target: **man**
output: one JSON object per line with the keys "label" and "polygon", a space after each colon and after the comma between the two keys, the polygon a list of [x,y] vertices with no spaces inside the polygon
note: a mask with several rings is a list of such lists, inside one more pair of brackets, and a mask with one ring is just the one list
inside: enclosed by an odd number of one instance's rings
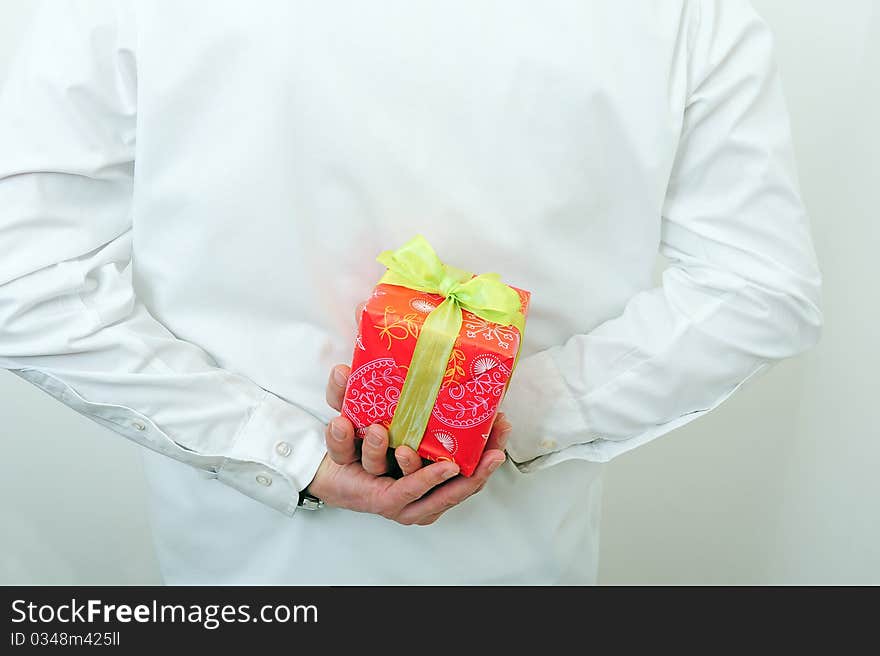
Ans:
{"label": "man", "polygon": [[[147,447],[156,543],[168,583],[590,583],[596,579],[601,464],[706,413],[768,365],[807,349],[818,340],[820,277],[796,180],[788,123],[767,27],[744,1],[721,0],[657,2],[334,2],[194,3],[110,0],[46,4],[0,98],[0,363],[78,411]],[[446,262],[473,271],[498,271],[506,282],[533,292],[521,359],[477,473],[465,479],[450,462],[423,465],[411,450],[386,458],[387,435],[375,426],[359,451],[350,424],[337,413],[356,331],[350,316],[382,272],[375,255],[423,233]],[[660,287],[651,287],[657,250],[671,260]]]}

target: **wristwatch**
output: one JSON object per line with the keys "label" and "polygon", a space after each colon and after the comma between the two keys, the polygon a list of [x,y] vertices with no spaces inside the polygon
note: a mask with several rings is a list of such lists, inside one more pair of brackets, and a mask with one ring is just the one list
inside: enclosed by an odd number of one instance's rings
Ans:
{"label": "wristwatch", "polygon": [[303,490],[299,492],[299,499],[297,507],[313,511],[318,510],[324,506],[324,501],[316,497]]}

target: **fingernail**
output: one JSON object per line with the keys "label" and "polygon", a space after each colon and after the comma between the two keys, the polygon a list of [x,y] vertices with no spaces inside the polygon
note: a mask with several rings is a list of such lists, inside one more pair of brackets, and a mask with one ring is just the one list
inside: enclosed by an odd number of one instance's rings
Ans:
{"label": "fingernail", "polygon": [[459,468],[456,466],[445,471],[442,475],[443,479],[447,480],[455,476],[459,473]]}
{"label": "fingernail", "polygon": [[489,464],[488,469],[490,473],[491,473],[498,469],[498,467],[505,461],[502,459],[500,460],[496,460]]}
{"label": "fingernail", "polygon": [[338,386],[343,387],[345,386],[347,381],[346,377],[340,367],[334,368],[333,377],[334,381]]}
{"label": "fingernail", "polygon": [[375,448],[381,448],[384,444],[384,440],[382,436],[378,434],[375,430],[369,430],[367,434],[367,440],[370,445]]}
{"label": "fingernail", "polygon": [[408,464],[408,458],[404,455],[401,453],[397,453],[396,456],[397,461],[402,468]]}
{"label": "fingernail", "polygon": [[332,437],[336,440],[341,442],[346,438],[345,431],[339,424],[337,420],[333,420],[330,425],[331,433]]}

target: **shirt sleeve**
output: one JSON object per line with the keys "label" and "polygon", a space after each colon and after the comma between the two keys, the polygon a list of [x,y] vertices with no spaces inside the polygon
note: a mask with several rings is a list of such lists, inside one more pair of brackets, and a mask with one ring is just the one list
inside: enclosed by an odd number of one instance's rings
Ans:
{"label": "shirt sleeve", "polygon": [[748,4],[739,0],[709,0],[693,5],[687,51],[687,96],[678,148],[663,207],[660,251],[670,260],[660,287],[632,296],[621,315],[567,341],[521,359],[502,407],[513,425],[507,453],[522,472],[528,472],[574,458],[605,462],[695,419],[718,406],[740,386],[781,359],[800,353],[818,342],[821,326],[820,296],[821,278],[798,188],[788,117],[774,60],[771,31]]}
{"label": "shirt sleeve", "polygon": [[35,19],[0,94],[0,367],[9,369],[82,414],[144,446],[206,471],[222,482],[290,516],[296,509],[299,491],[307,487],[325,453],[322,420],[246,378],[221,367],[198,345],[178,339],[153,316],[136,295],[132,283],[132,230],[131,209],[136,131],[137,82],[135,17],[130,6],[121,0],[46,3]]}

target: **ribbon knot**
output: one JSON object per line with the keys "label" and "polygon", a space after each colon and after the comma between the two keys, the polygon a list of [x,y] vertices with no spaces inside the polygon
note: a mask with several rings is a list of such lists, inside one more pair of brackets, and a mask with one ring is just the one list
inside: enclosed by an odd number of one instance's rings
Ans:
{"label": "ribbon knot", "polygon": [[451,297],[455,298],[455,292],[458,288],[460,284],[457,280],[452,277],[447,275],[442,280],[438,288],[438,293],[446,298]]}
{"label": "ribbon knot", "polygon": [[444,264],[424,237],[418,235],[396,250],[382,252],[376,259],[388,269],[379,282],[444,296],[444,301],[427,316],[419,335],[389,430],[390,443],[393,448],[405,444],[414,449],[418,448],[438,394],[452,349],[461,329],[463,309],[493,323],[516,326],[522,339],[524,323],[519,294],[512,288],[502,282],[497,274],[487,273],[478,275]]}

